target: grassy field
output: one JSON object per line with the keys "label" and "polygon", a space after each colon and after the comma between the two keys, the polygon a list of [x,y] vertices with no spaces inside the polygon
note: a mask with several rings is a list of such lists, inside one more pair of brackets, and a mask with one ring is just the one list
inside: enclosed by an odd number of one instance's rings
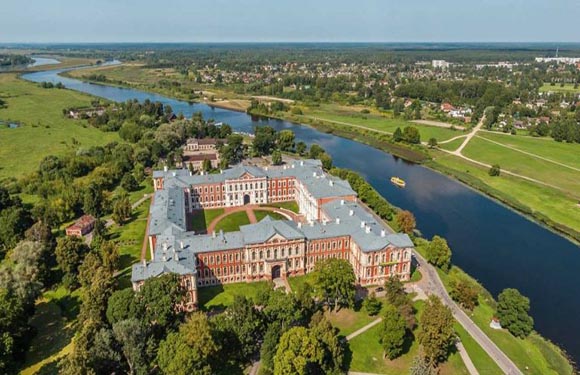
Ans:
{"label": "grassy field", "polygon": [[[7,177],[17,177],[37,169],[42,158],[48,155],[58,155],[75,149],[79,147],[87,147],[104,144],[119,139],[117,134],[104,132],[87,126],[86,121],[68,119],[63,116],[61,109],[72,106],[89,105],[91,100],[89,96],[68,90],[48,89],[40,88],[37,84],[18,79],[14,74],[0,74],[0,95],[7,103],[7,107],[0,110],[0,121],[19,121],[23,125],[15,129],[0,129],[0,179]],[[73,138],[78,144],[73,146]]]}
{"label": "grassy field", "polygon": [[557,84],[557,83],[553,86],[548,83],[544,83],[539,89],[540,92],[549,92],[570,93],[580,93],[580,87],[574,87],[575,85],[570,83],[566,83],[563,87],[559,84]]}
{"label": "grassy field", "polygon": [[496,375],[502,374],[502,370],[497,365],[481,347],[459,323],[455,323],[454,328],[457,335],[464,347],[473,363],[480,375]]}
{"label": "grassy field", "polygon": [[[348,342],[352,353],[349,371],[386,374],[402,374],[407,373],[412,363],[413,358],[419,353],[419,345],[416,339],[411,343],[407,343],[402,356],[392,361],[383,358],[383,350],[379,342],[380,323]],[[447,362],[440,366],[440,374],[468,374],[467,370],[459,354],[455,352],[450,355]],[[418,301],[414,305],[419,318],[425,305],[422,301]],[[418,332],[419,326],[413,332],[414,336]]]}
{"label": "grassy field", "polygon": [[462,131],[414,123],[398,118],[393,118],[388,116],[370,113],[371,114],[364,114],[354,111],[348,107],[344,107],[330,104],[326,104],[319,107],[307,107],[303,109],[304,114],[302,117],[309,119],[318,119],[345,124],[360,126],[375,130],[392,133],[399,127],[402,129],[407,126],[413,126],[420,130],[421,140],[426,142],[432,137],[436,138],[439,142],[463,134]]}
{"label": "grassy field", "polygon": [[217,209],[213,209],[199,210],[193,213],[190,219],[190,229],[199,233],[203,233],[207,232],[207,229],[213,220],[219,216],[224,213],[224,209],[219,208]]}
{"label": "grassy field", "polygon": [[57,363],[59,359],[70,352],[73,346],[72,339],[74,332],[72,325],[78,313],[80,302],[78,290],[72,293],[62,287],[47,291],[37,303],[35,315],[31,319],[30,324],[37,329],[37,334],[33,339],[30,347],[26,354],[25,361],[20,375],[30,375],[39,373],[46,374],[58,374]]}
{"label": "grassy field", "polygon": [[558,190],[504,174],[498,177],[489,177],[487,169],[464,160],[458,157],[440,152],[435,157],[435,164],[431,165],[436,169],[440,169],[437,165],[441,166],[445,169],[451,169],[463,175],[468,179],[473,179],[480,184],[484,184],[497,193],[490,194],[513,206],[525,206],[534,213],[539,213],[553,221],[565,225],[574,230],[580,231],[580,210],[577,199]]}
{"label": "grassy field", "polygon": [[240,226],[250,224],[250,220],[247,215],[246,211],[238,211],[240,212],[235,212],[225,217],[219,221],[215,228],[215,231],[218,232],[222,230],[225,232],[231,232],[239,230]]}
{"label": "grassy field", "polygon": [[453,151],[457,149],[465,140],[465,137],[457,139],[456,139],[447,143],[437,145],[439,147],[446,150]]}
{"label": "grassy field", "polygon": [[269,216],[274,220],[287,220],[287,218],[280,214],[275,212],[267,211],[254,210],[254,213],[256,217],[257,221],[261,221],[263,219],[267,216]]}
{"label": "grassy field", "polygon": [[[486,140],[480,137],[475,136],[463,151],[464,155],[472,159],[483,162],[490,165],[495,164],[499,164],[502,168],[558,187],[580,199],[580,167],[575,170],[555,163],[531,156]],[[553,146],[557,142],[543,141],[539,141]],[[564,159],[564,155],[559,155],[554,152],[554,158],[559,157]],[[578,146],[576,152],[580,154],[580,145],[570,145],[573,146]],[[571,155],[573,150],[569,150]],[[571,159],[576,158],[572,155]]]}
{"label": "grassy field", "polygon": [[198,289],[198,298],[200,307],[205,310],[222,309],[232,304],[235,295],[241,295],[254,300],[260,291],[270,287],[266,281],[261,282],[245,283],[246,282],[218,285],[216,286],[202,287]]}

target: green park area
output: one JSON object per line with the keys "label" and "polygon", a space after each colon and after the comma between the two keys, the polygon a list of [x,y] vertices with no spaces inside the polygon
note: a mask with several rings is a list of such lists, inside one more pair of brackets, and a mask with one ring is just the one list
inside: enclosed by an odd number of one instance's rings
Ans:
{"label": "green park area", "polygon": [[265,207],[269,207],[285,209],[291,211],[295,213],[299,213],[299,209],[298,204],[296,201],[289,201],[285,202],[280,202],[278,203],[264,204],[260,206]]}
{"label": "green park area", "polygon": [[254,210],[254,214],[258,222],[268,216],[273,220],[288,220],[286,217],[276,212],[267,211],[263,210]]}
{"label": "green park area", "polygon": [[227,232],[231,232],[238,231],[241,226],[250,224],[250,220],[246,212],[247,211],[238,211],[226,216],[218,222],[215,228],[215,232],[221,232],[219,231]]}
{"label": "green park area", "polygon": [[547,92],[570,93],[580,93],[580,87],[577,85],[570,83],[566,83],[562,84],[554,83],[556,84],[552,85],[549,83],[545,83],[540,87],[539,91],[542,92]]}
{"label": "green park area", "polygon": [[69,90],[57,89],[43,89],[38,84],[21,80],[14,74],[0,74],[0,98],[6,102],[6,106],[0,109],[0,121],[18,122],[21,126],[15,129],[5,128],[0,129],[0,179],[11,177],[19,177],[37,169],[40,162],[46,155],[60,155],[68,151],[99,145],[120,139],[116,133],[104,132],[88,126],[86,121],[69,119],[64,116],[62,110],[74,106],[88,106],[91,102],[91,96]]}
{"label": "green park area", "polygon": [[213,209],[197,210],[191,214],[190,219],[190,229],[198,233],[206,233],[208,228],[214,219],[221,215],[225,212],[221,207],[217,209]]}
{"label": "green park area", "polygon": [[202,287],[198,289],[198,298],[199,306],[204,310],[211,310],[216,309],[221,310],[231,305],[233,303],[235,295],[240,295],[255,300],[259,292],[271,287],[266,281],[260,281],[262,282],[244,283],[246,282],[226,284],[212,286]]}

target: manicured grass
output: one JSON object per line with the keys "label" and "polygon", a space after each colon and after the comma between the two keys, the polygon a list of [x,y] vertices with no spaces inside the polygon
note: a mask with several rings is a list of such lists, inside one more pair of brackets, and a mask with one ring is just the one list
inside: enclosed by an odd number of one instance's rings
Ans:
{"label": "manicured grass", "polygon": [[372,322],[380,316],[369,316],[362,308],[358,311],[351,309],[342,309],[336,312],[332,311],[325,311],[325,315],[332,325],[339,329],[340,335],[347,336]]}
{"label": "manicured grass", "polygon": [[245,283],[245,282],[212,286],[202,287],[198,289],[198,297],[200,307],[205,310],[218,309],[222,309],[232,304],[235,295],[241,295],[251,299],[255,299],[259,292],[270,287],[270,286],[266,281],[261,282]]}
{"label": "manicured grass", "polygon": [[[464,155],[475,160],[483,162],[490,165],[498,164],[504,169],[559,187],[571,193],[580,198],[580,170],[575,170],[513,150],[485,140],[477,136],[474,137],[463,151]],[[575,150],[580,153],[580,144]],[[550,141],[539,141],[549,145]],[[572,154],[573,150],[566,150]]]}
{"label": "manicured grass", "polygon": [[267,216],[269,216],[274,220],[288,220],[286,217],[280,214],[275,212],[267,211],[254,210],[254,213],[256,217],[257,221],[261,221],[263,219]]}
{"label": "manicured grass", "polygon": [[509,200],[513,206],[524,206],[533,212],[540,213],[555,222],[563,224],[575,230],[580,232],[580,223],[578,219],[580,212],[577,199],[558,190],[504,174],[498,177],[489,177],[487,169],[476,165],[453,155],[440,153],[436,157],[435,162],[445,168],[449,168],[456,171],[470,179],[474,179],[478,184],[482,184],[501,195],[503,200]]}
{"label": "manicured grass", "polygon": [[574,84],[569,83],[565,83],[563,87],[562,87],[557,83],[553,86],[549,83],[544,83],[539,89],[540,92],[550,92],[571,93],[580,93],[580,87],[574,87]]}
{"label": "manicured grass", "polygon": [[302,285],[308,283],[312,284],[312,273],[301,276],[296,276],[288,277],[288,281],[290,285],[292,291],[295,293],[300,289]]}
{"label": "manicured grass", "polygon": [[[379,324],[349,341],[349,344],[352,355],[349,371],[385,374],[404,374],[408,373],[414,357],[418,355],[419,347],[417,340],[413,340],[412,343],[407,343],[403,353],[400,357],[392,361],[383,358],[383,350],[379,342],[379,334],[381,325]],[[440,366],[440,374],[466,374],[468,373],[458,353],[452,353],[447,362]],[[420,316],[424,307],[424,301],[418,301],[413,305],[417,311],[417,316]],[[417,334],[419,327],[414,330],[413,335]]]}
{"label": "manicured grass", "polygon": [[[114,140],[119,140],[117,133],[105,132],[89,127],[85,120],[74,120],[65,118],[62,113],[62,109],[73,106],[90,106],[91,96],[69,90],[49,89],[40,88],[37,84],[19,79],[13,74],[0,74],[0,95],[7,103],[7,107],[0,109],[0,120],[12,120],[21,122],[22,126],[16,129],[0,129],[0,179],[7,177],[18,177],[37,169],[41,160],[48,155],[59,155],[79,147],[86,148],[97,145],[101,145]],[[73,139],[81,145],[73,145]]]}
{"label": "manicured grass", "polygon": [[225,217],[216,225],[215,230],[218,233],[221,229],[225,232],[231,232],[239,230],[240,226],[250,224],[250,221],[245,211],[239,211],[231,214]]}
{"label": "manicured grass", "polygon": [[454,328],[470,358],[480,375],[499,375],[503,373],[501,369],[497,365],[481,347],[459,323],[455,323]]}
{"label": "manicured grass", "polygon": [[286,202],[282,202],[269,204],[264,204],[260,206],[269,207],[280,208],[289,210],[296,213],[299,213],[299,209],[298,204],[296,201],[290,201]]}
{"label": "manicured grass", "polygon": [[206,233],[209,226],[213,220],[219,216],[224,213],[224,209],[220,208],[216,209],[197,210],[191,215],[190,222],[190,229],[198,233]]}

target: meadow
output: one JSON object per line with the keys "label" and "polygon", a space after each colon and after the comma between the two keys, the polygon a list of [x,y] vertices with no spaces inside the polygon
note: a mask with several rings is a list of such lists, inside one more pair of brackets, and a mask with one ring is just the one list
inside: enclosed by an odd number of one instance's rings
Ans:
{"label": "meadow", "polygon": [[17,178],[37,169],[40,162],[46,155],[59,155],[77,149],[106,144],[111,141],[119,140],[117,133],[107,133],[88,126],[86,121],[69,119],[64,116],[62,110],[69,107],[90,105],[92,98],[87,95],[68,90],[58,89],[43,89],[36,84],[19,79],[15,74],[0,74],[0,97],[7,102],[7,106],[0,109],[0,121],[16,121],[22,124],[16,129],[0,128],[0,180],[9,177]]}

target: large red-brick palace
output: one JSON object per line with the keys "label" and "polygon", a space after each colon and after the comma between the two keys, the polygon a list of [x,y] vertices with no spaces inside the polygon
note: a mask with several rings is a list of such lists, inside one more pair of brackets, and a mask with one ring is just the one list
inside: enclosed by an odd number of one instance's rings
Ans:
{"label": "large red-brick palace", "polygon": [[[406,234],[396,234],[365,206],[359,203],[349,183],[324,172],[319,161],[301,160],[285,166],[262,168],[240,165],[217,174],[192,175],[188,170],[156,171],[153,176],[155,192],[150,212],[148,231],[151,261],[133,264],[132,282],[137,291],[146,279],[168,273],[181,274],[183,285],[188,292],[188,299],[183,307],[190,310],[195,308],[197,301],[197,288],[219,284],[265,280],[305,274],[311,271],[317,261],[330,258],[347,259],[352,265],[359,285],[375,285],[383,283],[389,276],[396,275],[405,281],[410,278],[412,242]],[[268,204],[296,200],[303,221],[275,220],[268,217],[257,223],[241,226],[238,232],[199,234],[187,228],[188,216],[199,214],[206,209],[234,207],[250,204]]]}

